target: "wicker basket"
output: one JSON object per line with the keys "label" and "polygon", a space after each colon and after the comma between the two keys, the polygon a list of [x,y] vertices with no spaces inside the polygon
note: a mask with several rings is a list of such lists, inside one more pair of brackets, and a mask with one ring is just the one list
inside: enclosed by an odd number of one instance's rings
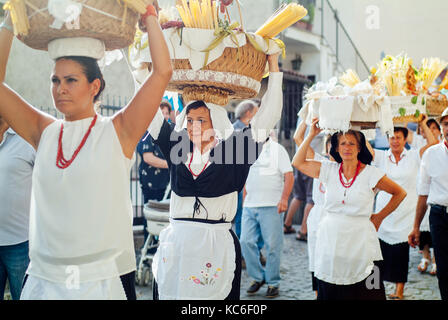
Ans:
{"label": "wicker basket", "polygon": [[[31,27],[28,35],[20,37],[20,40],[30,47],[39,50],[47,50],[47,46],[50,41],[58,38],[77,37],[89,37],[98,39],[104,42],[107,50],[113,50],[126,47],[133,43],[137,24],[139,17],[138,13],[128,8],[125,17],[125,23],[122,25],[122,19],[124,15],[124,7],[114,0],[86,0],[81,2],[85,5],[82,10],[79,22],[79,29],[68,30],[64,24],[61,29],[54,29],[49,27],[55,19],[49,14],[47,6],[49,0],[26,0],[31,6],[27,5],[27,12]],[[90,8],[97,9],[110,15],[105,15]],[[36,12],[32,7],[38,8],[40,12]]]}
{"label": "wicker basket", "polygon": [[257,50],[249,43],[239,48],[226,48],[220,57],[203,68],[197,71],[193,71],[188,59],[172,59],[174,72],[172,79],[169,84],[167,90],[174,91],[182,93],[184,98],[188,101],[195,100],[202,100],[221,105],[226,105],[230,99],[247,99],[254,98],[258,94],[260,87],[260,83],[264,74],[267,61],[267,55]]}
{"label": "wicker basket", "polygon": [[441,98],[432,97],[428,97],[427,100],[427,111],[429,116],[440,116],[444,110],[448,107],[448,100],[445,98],[439,99]]}
{"label": "wicker basket", "polygon": [[[416,96],[391,96],[389,98],[391,102],[391,109],[393,117],[393,123],[399,123],[420,122],[423,118],[423,114],[426,113],[426,97],[422,96],[414,97]],[[400,113],[400,109],[405,109],[405,114]]]}

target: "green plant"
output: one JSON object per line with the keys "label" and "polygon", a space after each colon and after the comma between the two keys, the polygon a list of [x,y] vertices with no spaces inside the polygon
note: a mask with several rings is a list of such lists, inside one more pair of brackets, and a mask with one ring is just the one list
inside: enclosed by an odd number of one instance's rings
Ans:
{"label": "green plant", "polygon": [[308,14],[303,19],[299,20],[307,23],[310,24],[312,24],[313,23],[315,15],[315,0],[299,1],[288,0],[284,0],[280,2],[286,4],[288,4],[294,2],[298,3],[305,7],[308,11]]}
{"label": "green plant", "polygon": [[310,24],[312,24],[314,20],[315,14],[315,5],[312,3],[307,4],[309,5],[303,5],[307,8],[308,12],[307,16],[302,19],[302,21],[306,22]]}

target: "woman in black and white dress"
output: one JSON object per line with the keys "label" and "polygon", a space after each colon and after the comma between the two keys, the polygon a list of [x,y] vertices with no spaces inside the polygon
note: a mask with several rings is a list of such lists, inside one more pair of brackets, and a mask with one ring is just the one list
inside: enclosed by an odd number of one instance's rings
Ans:
{"label": "woman in black and white dress", "polygon": [[238,194],[243,188],[251,166],[257,158],[262,146],[269,136],[270,131],[280,119],[282,107],[282,75],[278,66],[278,55],[268,57],[270,72],[268,88],[262,100],[261,108],[250,122],[250,126],[240,131],[234,131],[223,107],[200,101],[191,102],[178,117],[174,128],[165,121],[158,112],[148,131],[164,154],[169,166],[171,179],[170,225],[160,233],[160,245],[152,263],[155,282],[154,299],[216,299],[239,299],[240,293],[241,263],[241,251],[238,239],[231,230],[231,223],[236,214]]}
{"label": "woman in black and white dress", "polygon": [[[407,194],[402,188],[385,176],[383,172],[369,164],[373,159],[367,148],[365,138],[361,132],[351,131],[344,133],[335,133],[332,137],[330,154],[337,162],[306,160],[306,153],[311,141],[321,130],[317,127],[318,119],[314,119],[309,134],[301,145],[293,160],[293,165],[305,174],[318,179],[325,185],[326,189],[323,217],[317,230],[315,253],[315,275],[318,280],[318,300],[359,299],[385,299],[384,286],[375,267],[375,262],[382,259],[379,241],[376,233],[381,223],[400,203]],[[380,213],[372,214],[376,188],[392,194],[392,199]],[[370,288],[366,281],[371,275],[376,276],[379,287],[374,286]]]}

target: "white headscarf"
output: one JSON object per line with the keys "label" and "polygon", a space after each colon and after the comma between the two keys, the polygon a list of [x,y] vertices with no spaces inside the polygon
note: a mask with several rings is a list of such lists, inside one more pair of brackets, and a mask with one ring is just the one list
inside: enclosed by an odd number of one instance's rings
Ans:
{"label": "white headscarf", "polygon": [[[218,139],[225,140],[231,136],[234,132],[234,128],[227,115],[227,112],[224,107],[209,103],[204,103],[204,105],[210,110],[210,114],[212,125]],[[176,122],[175,131],[179,132],[187,127],[187,122],[186,115],[187,107],[194,103],[198,101],[191,101],[176,118]]]}

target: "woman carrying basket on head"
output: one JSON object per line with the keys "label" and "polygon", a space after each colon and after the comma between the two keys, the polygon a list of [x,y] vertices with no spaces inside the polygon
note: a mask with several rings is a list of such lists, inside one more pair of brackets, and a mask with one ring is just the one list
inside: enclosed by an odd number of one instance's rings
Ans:
{"label": "woman carrying basket on head", "polygon": [[194,101],[188,104],[176,120],[176,128],[171,128],[158,111],[149,129],[150,134],[160,147],[168,162],[171,178],[170,226],[162,231],[159,238],[160,244],[152,265],[155,282],[154,299],[192,299],[237,300],[240,296],[241,264],[241,251],[238,239],[231,229],[231,223],[235,216],[237,208],[238,193],[243,189],[250,167],[256,160],[262,146],[269,136],[269,132],[280,119],[282,107],[282,74],[279,70],[278,55],[268,56],[270,74],[268,88],[263,98],[260,109],[251,121],[250,126],[240,131],[235,131],[223,107],[201,101]]}
{"label": "woman carrying basket on head", "polygon": [[[318,178],[326,187],[325,201],[322,218],[316,236],[315,257],[315,275],[318,280],[318,300],[332,300],[347,299],[351,300],[366,299],[385,299],[384,286],[380,277],[372,280],[373,284],[370,288],[367,279],[370,275],[379,276],[374,267],[374,262],[382,259],[379,241],[376,233],[382,221],[399,205],[406,195],[405,191],[398,185],[385,176],[383,172],[376,168],[371,166],[372,156],[367,147],[364,135],[360,132],[350,130],[346,133],[336,133],[332,136],[330,154],[337,162],[307,160],[306,155],[311,141],[321,130],[317,127],[318,119],[314,119],[309,134],[299,148],[293,160],[293,165],[302,172],[314,178]],[[378,214],[372,214],[376,188],[389,193],[392,197],[386,206]]]}
{"label": "woman carrying basket on head", "polygon": [[[426,124],[427,118],[425,114],[420,124],[426,135],[428,137],[427,144],[419,150],[415,149],[407,150],[405,146],[409,132],[407,128],[402,126],[398,126],[394,127],[394,135],[389,137],[389,144],[390,148],[386,151],[376,149],[372,149],[373,160],[372,164],[382,170],[392,179],[406,190],[407,196],[397,209],[392,212],[383,222],[378,231],[383,258],[379,265],[384,281],[392,282],[396,283],[396,288],[394,293],[388,297],[395,300],[402,300],[404,293],[404,287],[408,277],[409,252],[408,235],[411,231],[413,226],[415,212],[417,205],[417,174],[420,167],[421,157],[426,149],[439,142]],[[389,202],[390,195],[384,192],[379,192],[376,201],[376,207],[375,211],[378,212]]]}
{"label": "woman carrying basket on head", "polygon": [[154,117],[172,73],[169,53],[158,22],[156,10],[153,5],[148,5],[146,14],[141,17],[149,35],[149,46],[154,63],[154,71],[128,105],[112,117],[103,117],[95,112],[94,106],[105,84],[96,60],[87,50],[84,56],[70,56],[70,48],[64,47],[62,53],[53,53],[56,57],[52,77],[52,95],[56,109],[64,115],[64,120],[58,120],[36,109],[27,103],[4,83],[6,67],[13,37],[10,17],[0,32],[0,114],[16,132],[32,145],[37,151],[33,177],[30,223],[30,262],[22,295],[23,299],[136,299],[134,284],[136,266],[132,226],[132,206],[129,193],[130,169],[134,160],[134,152],[139,140]]}

